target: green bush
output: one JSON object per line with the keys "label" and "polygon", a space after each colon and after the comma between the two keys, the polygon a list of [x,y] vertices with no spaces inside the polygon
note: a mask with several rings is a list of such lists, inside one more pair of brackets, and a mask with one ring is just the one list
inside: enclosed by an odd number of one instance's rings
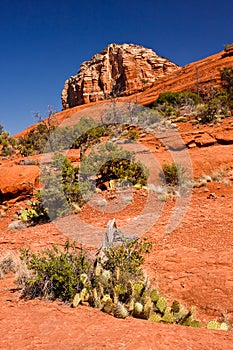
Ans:
{"label": "green bush", "polygon": [[88,273],[90,268],[90,262],[86,257],[82,249],[78,250],[76,247],[75,243],[71,244],[67,241],[63,250],[54,245],[51,249],[46,250],[41,253],[36,254],[26,250],[21,251],[21,259],[26,262],[28,268],[31,272],[31,276],[24,286],[23,296],[31,298],[42,297],[54,300],[59,298],[63,301],[71,301],[75,294],[80,281],[81,275],[84,273]]}
{"label": "green bush", "polygon": [[79,171],[79,167],[73,167],[69,160],[61,153],[55,153],[52,163],[48,166],[43,169],[42,177],[41,180],[44,185],[42,189],[39,194],[40,200],[43,206],[46,210],[51,220],[65,215],[69,213],[71,209],[70,204],[74,202],[80,205],[84,204],[83,203],[82,196],[79,187],[78,175]]}
{"label": "green bush", "polygon": [[225,67],[221,70],[220,71],[221,77],[221,81],[223,89],[227,92],[227,104],[232,111],[233,107],[233,67]]}
{"label": "green bush", "polygon": [[184,180],[186,171],[184,167],[182,167],[178,164],[174,163],[170,164],[165,163],[162,167],[162,171],[160,172],[160,176],[163,181],[168,185],[174,186],[181,185]]}
{"label": "green bush", "polygon": [[3,156],[10,156],[14,154],[16,149],[16,142],[14,138],[10,136],[9,132],[8,132],[4,130],[2,125],[0,125],[0,145],[2,146],[1,148],[0,155]]}
{"label": "green bush", "polygon": [[51,299],[60,299],[63,301],[72,301],[72,306],[76,307],[80,304],[88,302],[91,306],[99,309],[106,313],[119,318],[125,318],[129,316],[145,319],[155,322],[178,324],[185,326],[197,327],[201,327],[201,323],[193,318],[194,312],[194,307],[187,311],[184,308],[178,301],[174,301],[170,308],[165,297],[161,296],[158,290],[151,288],[140,267],[144,261],[143,254],[149,252],[151,248],[151,243],[146,240],[136,241],[119,246],[106,248],[104,257],[97,262],[90,262],[82,250],[77,251],[75,244],[66,243],[65,247],[62,251],[55,246],[39,254],[32,253],[27,250],[22,251],[21,258],[27,265],[31,273],[29,279],[24,280],[24,286],[23,297],[28,298],[43,297]]}
{"label": "green bush", "polygon": [[112,272],[113,272],[118,268],[120,271],[135,275],[138,273],[141,274],[140,266],[142,265],[145,259],[143,254],[151,252],[152,244],[146,240],[137,241],[139,240],[134,240],[130,242],[125,242],[124,244],[113,246],[106,249],[104,251],[105,258],[103,264],[103,268]]}
{"label": "green bush", "polygon": [[108,143],[99,146],[96,150],[92,150],[89,155],[84,158],[81,164],[80,169],[80,176],[81,182],[80,186],[84,187],[85,191],[88,187],[90,191],[94,191],[96,186],[98,186],[103,183],[110,180],[125,181],[131,182],[132,185],[140,184],[144,186],[147,182],[148,175],[148,170],[139,162],[135,162],[135,156],[134,152],[130,152],[122,149],[110,142],[106,142]]}
{"label": "green bush", "polygon": [[193,109],[201,102],[201,98],[196,94],[189,91],[185,91],[183,92],[169,92],[161,93],[156,101],[152,104],[152,108],[158,109],[161,112],[166,116],[176,115],[178,114],[180,109],[184,107],[186,108]]}

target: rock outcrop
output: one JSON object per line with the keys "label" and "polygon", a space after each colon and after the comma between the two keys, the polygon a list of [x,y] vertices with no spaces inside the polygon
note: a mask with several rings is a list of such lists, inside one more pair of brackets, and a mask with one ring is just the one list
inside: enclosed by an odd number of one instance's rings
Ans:
{"label": "rock outcrop", "polygon": [[109,44],[101,53],[94,55],[90,61],[83,62],[77,75],[70,77],[65,83],[62,95],[62,101],[63,109],[65,109],[95,101],[106,99],[112,96],[130,95],[151,86],[157,79],[179,69],[177,65],[165,58],[161,57],[153,51],[142,46],[130,44]]}

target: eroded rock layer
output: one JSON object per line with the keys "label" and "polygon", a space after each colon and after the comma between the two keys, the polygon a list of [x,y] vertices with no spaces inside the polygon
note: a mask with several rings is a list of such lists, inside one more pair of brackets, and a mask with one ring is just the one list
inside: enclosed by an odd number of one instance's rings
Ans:
{"label": "eroded rock layer", "polygon": [[70,77],[65,83],[62,95],[62,101],[63,109],[74,107],[79,105],[106,99],[113,96],[130,95],[152,85],[157,79],[169,73],[176,71],[179,67],[167,59],[159,56],[153,51],[138,45],[128,44],[109,44],[101,53],[94,55],[90,61],[83,62],[77,75]]}

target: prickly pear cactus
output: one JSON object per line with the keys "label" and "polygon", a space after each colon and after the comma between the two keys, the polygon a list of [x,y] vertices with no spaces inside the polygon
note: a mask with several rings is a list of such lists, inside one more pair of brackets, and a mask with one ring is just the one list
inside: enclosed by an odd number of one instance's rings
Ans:
{"label": "prickly pear cactus", "polygon": [[108,301],[109,300],[111,300],[112,302],[112,300],[109,294],[107,294],[103,296],[102,301],[104,303]]}
{"label": "prickly pear cactus", "polygon": [[141,313],[142,315],[143,309],[143,305],[141,303],[137,302],[134,304],[134,308],[133,315],[136,317],[140,317]]}
{"label": "prickly pear cactus", "polygon": [[191,307],[191,308],[185,315],[185,316],[180,319],[178,323],[181,325],[186,326],[191,326],[191,324],[193,320],[193,316],[195,309],[195,307]]}
{"label": "prickly pear cactus", "polygon": [[220,329],[220,323],[216,320],[211,320],[211,322],[210,320],[206,326],[207,329]]}
{"label": "prickly pear cactus", "polygon": [[159,296],[159,291],[155,289],[153,289],[150,293],[150,297],[152,302],[156,303],[158,301],[160,294]]}
{"label": "prickly pear cactus", "polygon": [[98,277],[100,277],[103,270],[102,266],[99,264],[96,266],[94,273],[95,271],[95,276]]}
{"label": "prickly pear cactus", "polygon": [[125,294],[127,291],[127,287],[125,285],[121,284],[116,284],[118,285],[115,285],[114,289],[117,294],[122,295],[120,294]]}
{"label": "prickly pear cactus", "polygon": [[108,270],[104,270],[102,273],[101,278],[102,276],[102,280],[104,284],[108,284],[111,278],[111,272]]}
{"label": "prickly pear cactus", "polygon": [[192,320],[190,326],[196,328],[201,328],[202,327],[201,323],[197,320]]}
{"label": "prickly pear cactus", "polygon": [[115,306],[111,299],[108,299],[108,300],[104,302],[104,304],[102,308],[102,311],[108,314],[112,315],[114,314]]}
{"label": "prickly pear cactus", "polygon": [[88,288],[83,288],[81,292],[80,293],[80,297],[82,302],[87,302],[89,299],[90,295],[87,289]]}
{"label": "prickly pear cactus", "polygon": [[182,307],[178,301],[176,300],[174,300],[171,307],[171,311],[175,314],[178,314],[180,311]]}
{"label": "prickly pear cactus", "polygon": [[115,315],[115,317],[124,319],[129,316],[129,314],[127,308],[121,303],[119,301],[115,307],[114,317]]}
{"label": "prickly pear cactus", "polygon": [[173,314],[176,321],[176,323],[178,323],[185,317],[186,313],[186,311],[183,306],[179,304],[179,310],[178,312],[174,312]]}
{"label": "prickly pear cactus", "polygon": [[94,307],[99,308],[103,307],[102,306],[102,304],[100,298],[98,294],[98,292],[96,288],[93,288],[92,291],[92,299]]}
{"label": "prickly pear cactus", "polygon": [[97,285],[97,288],[98,294],[100,297],[101,298],[102,298],[104,294],[104,290],[103,286],[101,282],[100,281]]}
{"label": "prickly pear cactus", "polygon": [[154,305],[150,298],[151,297],[147,297],[146,299],[145,297],[143,311],[143,315],[145,319],[149,319],[151,314],[154,312]]}
{"label": "prickly pear cactus", "polygon": [[223,321],[220,325],[220,330],[223,330],[228,331],[229,329],[228,325],[224,322]]}
{"label": "prickly pear cactus", "polygon": [[72,306],[74,308],[75,308],[80,304],[81,300],[80,293],[76,293],[73,299]]}
{"label": "prickly pear cactus", "polygon": [[166,309],[162,318],[162,321],[166,323],[175,323],[175,320],[170,308],[166,308]]}
{"label": "prickly pear cactus", "polygon": [[156,304],[156,306],[161,313],[165,313],[164,312],[167,307],[167,302],[165,298],[161,296],[160,296]]}
{"label": "prickly pear cactus", "polygon": [[142,295],[145,288],[144,284],[141,282],[137,283],[134,283],[132,286],[132,290],[133,296],[135,299],[139,299]]}
{"label": "prickly pear cactus", "polygon": [[131,296],[131,298],[128,304],[128,309],[130,313],[133,312],[135,304],[135,302],[133,298]]}
{"label": "prickly pear cactus", "polygon": [[224,330],[227,331],[228,329],[228,327],[226,323],[224,322],[221,323],[216,320],[211,320],[213,321],[209,321],[206,327],[208,329]]}
{"label": "prickly pear cactus", "polygon": [[149,321],[156,322],[161,322],[162,318],[160,314],[153,312],[155,313],[151,314],[150,318],[149,316]]}

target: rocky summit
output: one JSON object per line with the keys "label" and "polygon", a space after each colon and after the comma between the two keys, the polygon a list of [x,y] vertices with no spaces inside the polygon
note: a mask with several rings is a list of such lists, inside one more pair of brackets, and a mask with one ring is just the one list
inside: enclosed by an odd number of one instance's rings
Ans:
{"label": "rocky summit", "polygon": [[139,45],[129,44],[110,44],[101,52],[93,56],[90,61],[83,62],[79,69],[78,74],[70,77],[65,83],[62,95],[62,105],[64,109],[117,96],[130,95],[151,86],[157,79],[175,71],[180,67],[165,58],[160,56],[152,50]]}

